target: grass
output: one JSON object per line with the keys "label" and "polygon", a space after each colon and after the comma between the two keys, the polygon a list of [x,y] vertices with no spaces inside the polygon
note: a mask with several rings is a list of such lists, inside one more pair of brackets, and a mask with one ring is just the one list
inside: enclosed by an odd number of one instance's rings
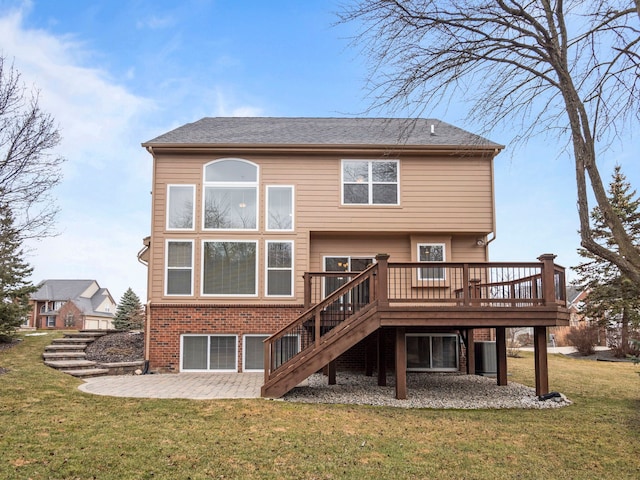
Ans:
{"label": "grass", "polygon": [[[337,405],[311,405],[261,400],[197,401],[111,398],[85,394],[76,389],[81,381],[43,366],[41,353],[53,336],[28,337],[18,346],[0,353],[0,365],[10,372],[0,376],[0,479],[271,479],[414,479],[437,478],[464,479],[565,479],[640,479],[640,367],[629,364],[586,361],[551,355],[549,359],[551,389],[563,392],[575,403],[568,408],[543,410],[448,410],[406,409]],[[508,359],[510,380],[533,386],[533,357],[525,353],[522,359]]]}

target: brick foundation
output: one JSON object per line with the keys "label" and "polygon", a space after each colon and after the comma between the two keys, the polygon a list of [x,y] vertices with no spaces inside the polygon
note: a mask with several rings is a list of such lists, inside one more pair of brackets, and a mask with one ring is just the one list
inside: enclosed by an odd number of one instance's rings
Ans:
{"label": "brick foundation", "polygon": [[242,371],[243,360],[242,355],[242,336],[248,334],[272,334],[298,317],[303,311],[302,305],[272,305],[268,306],[248,305],[150,305],[149,327],[147,338],[150,371],[167,373],[180,371],[180,339],[182,334],[226,334],[238,336],[238,371]]}
{"label": "brick foundation", "polygon": [[[225,334],[237,336],[237,359],[238,371],[242,372],[243,360],[243,336],[251,334],[272,334],[291,322],[303,312],[303,305],[222,305],[151,305],[150,307],[149,330],[145,338],[148,343],[149,367],[152,372],[172,373],[180,371],[180,337],[185,334]],[[338,370],[349,371],[364,371],[365,361],[366,341],[363,340],[339,357],[337,364]],[[392,334],[385,334],[386,363],[389,371],[394,371],[394,342]],[[466,371],[466,352],[463,345],[460,345],[459,371]],[[488,340],[491,335],[489,329],[478,329],[475,335],[476,340]],[[418,328],[411,331],[425,331]]]}

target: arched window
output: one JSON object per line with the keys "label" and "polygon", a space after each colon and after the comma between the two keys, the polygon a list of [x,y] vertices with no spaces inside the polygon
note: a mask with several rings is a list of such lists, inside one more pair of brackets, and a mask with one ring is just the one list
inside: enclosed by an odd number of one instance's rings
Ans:
{"label": "arched window", "polygon": [[258,227],[257,222],[258,202],[258,166],[248,161],[239,159],[221,159],[205,165],[204,170],[203,228],[213,230],[256,230]]}

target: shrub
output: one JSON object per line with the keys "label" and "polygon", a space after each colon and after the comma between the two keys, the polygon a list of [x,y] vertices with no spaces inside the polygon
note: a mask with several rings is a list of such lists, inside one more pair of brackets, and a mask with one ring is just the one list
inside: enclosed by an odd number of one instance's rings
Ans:
{"label": "shrub", "polygon": [[568,332],[566,337],[569,344],[575,347],[578,352],[583,356],[587,356],[595,353],[595,346],[598,340],[598,329],[597,325],[585,325],[587,326],[573,327]]}

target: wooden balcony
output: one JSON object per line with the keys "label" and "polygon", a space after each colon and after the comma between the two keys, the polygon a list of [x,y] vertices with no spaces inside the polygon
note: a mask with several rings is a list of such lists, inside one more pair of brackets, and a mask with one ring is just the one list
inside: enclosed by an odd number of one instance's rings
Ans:
{"label": "wooden balcony", "polygon": [[[265,340],[265,383],[262,390],[263,396],[280,396],[316,371],[331,363],[341,354],[380,328],[395,329],[396,336],[396,364],[403,364],[404,332],[408,329],[421,328],[459,330],[468,349],[473,346],[473,328],[496,328],[498,359],[498,384],[506,383],[506,346],[502,346],[505,327],[534,327],[536,354],[536,381],[539,394],[548,393],[546,365],[546,327],[568,325],[569,315],[566,305],[564,268],[553,264],[554,255],[543,255],[535,263],[454,263],[450,262],[426,263],[388,263],[388,255],[377,255],[377,262],[362,272],[321,272],[305,274],[305,311],[298,319]],[[401,390],[397,395],[402,398]]]}

